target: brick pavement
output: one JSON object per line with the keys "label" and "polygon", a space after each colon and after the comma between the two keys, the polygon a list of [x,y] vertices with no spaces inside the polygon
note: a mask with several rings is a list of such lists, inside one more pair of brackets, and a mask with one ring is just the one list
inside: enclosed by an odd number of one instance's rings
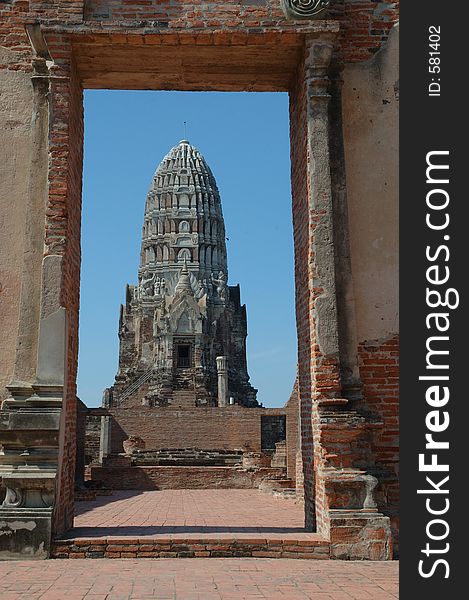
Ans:
{"label": "brick pavement", "polygon": [[275,497],[255,490],[164,490],[160,491],[117,491],[111,496],[100,497],[94,501],[77,502],[77,515],[74,528],[54,541],[52,557],[81,559],[118,558],[223,557],[309,558],[325,560],[329,558],[329,542],[318,534],[305,531],[303,507],[290,498]]}
{"label": "brick pavement", "polygon": [[398,562],[361,562],[317,561],[282,559],[194,559],[125,560],[86,559],[69,561],[7,562],[0,563],[0,599],[5,600],[215,600],[308,600],[390,600],[398,598]]}
{"label": "brick pavement", "polygon": [[304,516],[303,507],[290,498],[275,497],[257,490],[209,490],[116,491],[110,496],[99,497],[94,501],[77,502],[74,535],[82,537],[117,536],[122,537],[127,535],[140,537],[159,535],[184,534],[229,534],[275,536],[280,534],[284,537],[295,539],[309,535],[304,532]]}

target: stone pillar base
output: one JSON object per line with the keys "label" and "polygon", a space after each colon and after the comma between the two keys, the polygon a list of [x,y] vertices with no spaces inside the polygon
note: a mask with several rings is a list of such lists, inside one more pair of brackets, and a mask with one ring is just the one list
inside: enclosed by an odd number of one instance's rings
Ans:
{"label": "stone pillar base", "polygon": [[379,561],[392,559],[392,539],[389,518],[378,512],[370,512],[365,509],[356,511],[338,510],[331,510],[329,514],[330,518],[330,559],[361,560],[368,560]]}
{"label": "stone pillar base", "polygon": [[0,560],[37,559],[45,559],[50,557],[52,522],[52,509],[48,509],[0,508]]}

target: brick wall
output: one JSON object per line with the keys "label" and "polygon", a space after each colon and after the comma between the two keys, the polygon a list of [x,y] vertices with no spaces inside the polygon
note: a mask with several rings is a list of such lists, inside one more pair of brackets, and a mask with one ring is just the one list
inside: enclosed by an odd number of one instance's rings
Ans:
{"label": "brick wall", "polygon": [[297,455],[299,447],[299,400],[298,379],[297,377],[290,397],[284,407],[286,415],[286,440],[287,462],[287,476],[296,482],[297,460]]}
{"label": "brick wall", "polygon": [[296,321],[298,340],[298,382],[299,410],[302,462],[302,473],[297,475],[304,483],[304,495],[306,526],[312,530],[315,526],[315,509],[313,463],[313,437],[311,416],[312,404],[311,353],[312,340],[310,338],[310,302],[308,265],[309,231],[307,170],[308,159],[306,119],[306,91],[304,79],[304,63],[301,63],[290,95],[290,126],[292,209],[295,260],[296,308]]}
{"label": "brick wall", "polygon": [[[7,3],[0,3],[0,37],[3,45],[18,52],[18,64],[7,68],[19,68],[30,71],[31,54],[27,37],[24,30],[24,24],[39,21],[52,26],[76,25],[76,32],[89,33],[82,24],[87,24],[91,27],[98,25],[101,31],[112,31],[121,34],[125,42],[125,32],[135,32],[136,28],[145,26],[163,33],[176,32],[176,39],[170,43],[178,43],[177,32],[185,35],[187,44],[192,32],[203,33],[207,36],[216,35],[218,44],[247,43],[248,34],[252,36],[283,31],[286,35],[305,32],[312,26],[307,22],[286,20],[281,10],[279,0],[267,0],[254,3],[248,0],[234,0],[201,3],[167,0],[24,0],[14,0]],[[343,57],[348,62],[366,60],[379,48],[386,39],[393,24],[398,20],[399,0],[394,1],[368,2],[364,0],[337,0],[329,12],[329,18],[337,20],[341,23],[341,44]]]}
{"label": "brick wall", "polygon": [[[286,415],[282,409],[261,409],[230,406],[228,407],[205,407],[173,409],[168,407],[129,409],[111,409],[108,413],[103,409],[88,409],[87,455],[92,451],[91,444],[96,445],[96,439],[99,435],[99,430],[92,420],[97,419],[103,414],[111,414],[113,418],[111,436],[112,452],[123,452],[122,442],[131,435],[137,435],[144,439],[147,449],[196,447],[202,449],[247,449],[254,452],[261,450],[261,417],[269,414],[273,416]],[[95,432],[93,441],[92,427]]]}
{"label": "brick wall", "polygon": [[[245,39],[248,33],[255,34],[261,31],[274,31],[280,29],[288,31],[307,31],[309,24],[298,20],[293,22],[286,20],[281,9],[279,0],[267,0],[255,2],[251,0],[228,0],[224,2],[216,1],[200,3],[192,2],[175,2],[171,0],[85,0],[84,16],[86,21],[97,21],[106,26],[117,22],[148,21],[156,22],[157,26],[163,29],[180,31],[195,30],[223,30],[226,39],[232,40],[230,31],[241,29],[234,41]],[[387,38],[389,31],[398,18],[399,1],[386,0],[379,2],[368,2],[364,0],[336,0],[329,12],[329,18],[339,20],[341,24],[342,48],[347,61],[356,61],[365,60],[378,49]]]}
{"label": "brick wall", "polygon": [[78,355],[78,322],[81,254],[80,245],[83,142],[83,111],[82,92],[72,60],[68,69],[62,69],[64,77],[51,78],[49,138],[49,196],[46,211],[45,246],[45,255],[63,255],[63,266],[60,305],[65,307],[67,312],[67,378],[64,389],[65,432],[64,430],[61,470],[58,475],[60,481],[58,501],[55,507],[55,529],[57,534],[73,525],[74,509],[75,465],[76,445],[76,378]]}
{"label": "brick wall", "polygon": [[102,482],[105,488],[114,489],[143,490],[184,489],[257,489],[262,479],[270,475],[278,476],[279,469],[264,468],[257,470],[248,470],[229,467],[191,467],[155,466],[108,467],[92,466],[86,469],[86,478]]}
{"label": "brick wall", "polygon": [[380,483],[377,497],[380,510],[391,518],[395,549],[397,551],[399,522],[398,512],[399,508],[399,370],[399,336],[395,335],[386,339],[366,341],[359,345],[360,372],[364,386],[365,407],[376,412],[383,419],[384,427],[374,437],[372,444],[372,450],[377,466],[381,471],[377,473]]}

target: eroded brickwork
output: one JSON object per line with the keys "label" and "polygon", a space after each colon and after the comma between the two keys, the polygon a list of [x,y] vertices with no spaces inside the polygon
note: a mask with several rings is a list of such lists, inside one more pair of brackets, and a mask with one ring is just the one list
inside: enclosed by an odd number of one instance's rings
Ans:
{"label": "eroded brickwork", "polygon": [[297,480],[297,455],[300,448],[299,429],[300,420],[299,415],[300,406],[299,401],[298,379],[296,379],[293,388],[290,398],[284,407],[286,415],[286,440],[287,462],[287,473],[288,477],[295,481]]}
{"label": "eroded brickwork", "polygon": [[165,490],[188,489],[257,489],[264,478],[281,474],[278,469],[265,468],[249,470],[240,468],[204,466],[200,467],[188,466],[179,467],[163,466],[147,466],[111,467],[92,465],[86,469],[85,475],[87,479],[91,479],[100,482],[106,489],[123,490]]}
{"label": "eroded brickwork", "polygon": [[[191,2],[175,2],[168,0],[122,0],[118,2],[107,0],[85,0],[84,16],[86,20],[99,22],[110,26],[113,22],[154,21],[159,28],[179,31],[192,30],[216,30],[223,29],[224,33],[217,33],[216,38],[222,43],[249,43],[248,37],[263,30],[271,31],[280,28],[295,31],[304,29],[305,25],[300,20],[293,23],[286,22],[278,0],[260,0],[255,2],[248,0],[230,0],[226,2],[207,2],[202,4]],[[368,2],[361,0],[337,0],[329,12],[329,18],[340,20],[342,27],[342,47],[348,61],[365,60],[381,46],[398,17],[399,1],[386,0],[379,2]],[[234,30],[242,28],[241,33]]]}
{"label": "eroded brickwork", "polygon": [[399,336],[395,335],[383,340],[372,340],[361,343],[359,347],[360,371],[364,386],[364,407],[375,412],[382,418],[383,426],[372,439],[371,446],[379,472],[380,489],[377,495],[379,509],[391,518],[394,542],[396,552],[398,547],[399,517],[399,407]]}
{"label": "eroded brickwork", "polygon": [[307,527],[313,529],[315,525],[315,497],[313,471],[313,435],[311,418],[312,402],[311,362],[310,315],[309,305],[310,297],[308,268],[309,260],[309,230],[307,172],[308,156],[307,145],[306,106],[306,88],[304,78],[304,62],[298,68],[295,84],[290,93],[291,159],[292,209],[295,264],[296,297],[295,301],[298,342],[298,390],[300,406],[300,428],[302,461],[305,509]]}
{"label": "eroded brickwork", "polygon": [[67,309],[67,377],[64,392],[65,427],[59,489],[61,497],[56,507],[55,531],[60,532],[68,528],[73,524],[74,508],[74,484],[76,441],[76,376],[78,357],[78,328],[80,265],[81,261],[80,241],[83,140],[83,111],[82,92],[74,66],[72,61],[66,77],[51,78],[51,86],[49,174],[49,202],[46,211],[46,226],[45,255],[63,255],[63,278],[61,288],[61,305]]}

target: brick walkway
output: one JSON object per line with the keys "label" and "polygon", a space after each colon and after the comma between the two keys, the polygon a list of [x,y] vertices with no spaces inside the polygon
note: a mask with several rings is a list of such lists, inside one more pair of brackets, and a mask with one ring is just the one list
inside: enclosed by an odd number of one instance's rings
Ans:
{"label": "brick walkway", "polygon": [[160,535],[212,534],[216,533],[248,535],[256,534],[265,537],[281,535],[295,540],[312,534],[304,534],[304,519],[303,508],[292,499],[277,497],[254,490],[213,490],[120,491],[115,491],[112,496],[103,496],[94,501],[77,502],[74,535],[79,537],[126,536],[142,537]]}
{"label": "brick walkway", "polygon": [[352,562],[279,559],[170,559],[148,560],[119,559],[111,561],[105,559],[64,561],[58,560],[31,562],[0,562],[0,599],[5,600],[211,600],[308,600],[390,600],[398,598],[398,564],[394,562]]}

